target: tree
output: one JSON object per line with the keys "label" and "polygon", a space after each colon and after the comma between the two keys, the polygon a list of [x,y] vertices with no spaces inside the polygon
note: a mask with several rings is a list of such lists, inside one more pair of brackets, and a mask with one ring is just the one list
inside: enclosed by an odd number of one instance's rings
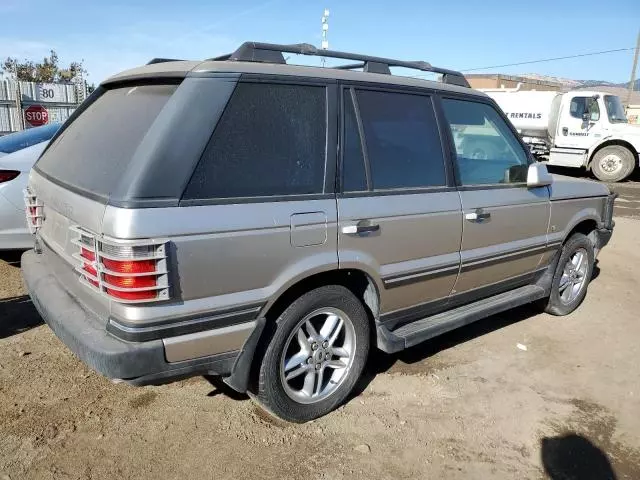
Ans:
{"label": "tree", "polygon": [[44,58],[42,62],[36,62],[29,60],[20,61],[15,58],[9,57],[3,62],[2,67],[3,70],[12,74],[19,80],[37,82],[65,82],[70,83],[77,82],[82,80],[83,75],[87,73],[83,66],[83,61],[77,62],[71,62],[67,68],[60,67],[57,53],[52,49],[49,56]]}

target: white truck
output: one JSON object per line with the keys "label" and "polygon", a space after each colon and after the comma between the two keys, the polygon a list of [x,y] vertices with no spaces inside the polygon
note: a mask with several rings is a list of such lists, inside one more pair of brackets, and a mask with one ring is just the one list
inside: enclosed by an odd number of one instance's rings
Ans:
{"label": "white truck", "polygon": [[480,89],[495,100],[509,118],[537,159],[551,165],[589,169],[600,181],[617,182],[629,177],[640,161],[640,126],[629,124],[619,97],[605,92],[589,91],[572,91],[565,93],[549,91],[522,91],[517,87],[512,89]]}

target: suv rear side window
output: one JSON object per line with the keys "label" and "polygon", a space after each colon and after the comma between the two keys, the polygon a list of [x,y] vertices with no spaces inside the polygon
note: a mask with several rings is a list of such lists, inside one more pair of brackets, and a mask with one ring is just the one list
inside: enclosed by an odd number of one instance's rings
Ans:
{"label": "suv rear side window", "polygon": [[356,95],[363,126],[373,186],[374,190],[404,188],[415,188],[437,186],[445,186],[446,180],[443,152],[431,98],[427,96],[398,93],[363,90],[357,90]]}
{"label": "suv rear side window", "polygon": [[178,86],[174,85],[142,85],[117,88],[108,90],[99,97],[77,118],[62,131],[36,164],[37,169],[67,185],[107,198],[121,179],[142,140],[162,109]]}
{"label": "suv rear side window", "polygon": [[357,122],[356,113],[354,108],[351,90],[346,90],[343,94],[344,116],[343,162],[342,166],[343,180],[343,187],[344,191],[367,191],[367,186],[366,173],[360,135]]}
{"label": "suv rear side window", "polygon": [[326,133],[326,87],[277,84],[251,83],[240,83],[236,88],[223,114],[183,195],[184,200],[308,194],[322,193],[324,184]]}
{"label": "suv rear side window", "polygon": [[455,147],[456,157],[455,159],[461,185],[475,185],[526,182],[526,178],[528,166],[528,157],[524,149],[513,133],[494,108],[487,104],[465,100],[443,99],[443,109],[450,128]]}

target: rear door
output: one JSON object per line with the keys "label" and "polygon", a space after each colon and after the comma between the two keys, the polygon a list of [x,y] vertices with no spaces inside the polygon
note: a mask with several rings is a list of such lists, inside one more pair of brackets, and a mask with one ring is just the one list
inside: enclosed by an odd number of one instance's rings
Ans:
{"label": "rear door", "polygon": [[463,98],[442,98],[444,115],[448,123],[463,212],[463,238],[461,252],[461,272],[455,287],[455,294],[491,286],[497,290],[506,289],[518,282],[526,282],[534,271],[538,268],[547,245],[547,232],[550,210],[549,192],[547,187],[527,188],[526,179],[529,162],[527,153],[515,134],[492,104]]}
{"label": "rear door", "polygon": [[446,164],[432,97],[426,94],[345,85],[342,90],[341,190],[338,196],[338,238],[340,268],[363,268],[380,281],[381,320],[404,318],[419,314],[409,307],[448,297],[458,274],[461,233],[461,218],[460,201]]}

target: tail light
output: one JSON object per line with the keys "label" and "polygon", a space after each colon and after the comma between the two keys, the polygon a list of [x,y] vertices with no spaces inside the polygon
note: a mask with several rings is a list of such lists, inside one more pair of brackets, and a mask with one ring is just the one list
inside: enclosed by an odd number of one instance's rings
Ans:
{"label": "tail light", "polygon": [[44,205],[40,202],[35,194],[27,187],[23,192],[26,211],[27,223],[30,233],[35,234],[42,225],[44,218]]}
{"label": "tail light", "polygon": [[0,183],[2,183],[10,181],[14,179],[18,176],[20,175],[20,171],[10,170],[0,170]]}
{"label": "tail light", "polygon": [[80,281],[86,285],[115,300],[126,303],[145,302],[169,299],[169,290],[165,241],[149,240],[126,242],[97,237],[84,229],[75,226],[70,228],[75,236],[71,241],[79,250],[72,255],[78,262],[76,269],[80,275]]}

